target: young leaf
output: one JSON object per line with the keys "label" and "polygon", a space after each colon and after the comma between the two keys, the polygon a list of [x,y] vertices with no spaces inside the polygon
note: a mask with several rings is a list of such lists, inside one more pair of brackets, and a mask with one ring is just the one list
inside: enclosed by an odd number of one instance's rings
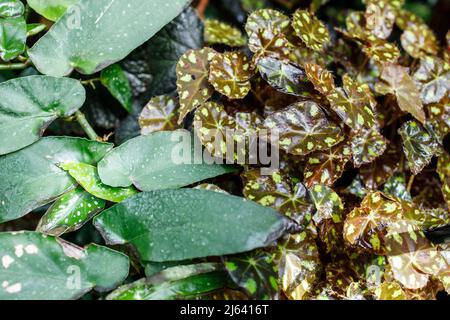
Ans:
{"label": "young leaf", "polygon": [[411,171],[415,176],[430,162],[432,157],[440,152],[440,147],[438,143],[420,124],[415,121],[408,121],[398,130],[403,142],[403,149]]}
{"label": "young leaf", "polygon": [[274,262],[273,256],[263,251],[256,250],[252,252],[232,257],[225,257],[224,260],[225,267],[233,281],[254,299],[263,300],[275,299],[278,295],[278,272],[276,264]]}
{"label": "young leaf", "polygon": [[260,169],[255,169],[245,172],[242,176],[244,183],[243,193],[246,198],[262,205],[271,207],[294,220],[298,223],[306,227],[310,221],[314,208],[306,189],[303,184],[299,183],[294,185],[290,182],[288,177],[277,171],[269,175],[261,175]]}
{"label": "young leaf", "polygon": [[37,228],[36,231],[55,236],[59,236],[66,233],[75,231],[79,229],[94,216],[99,212],[104,209],[106,202],[103,200],[93,196],[80,187],[79,187],[61,196],[47,211],[41,219]]}
{"label": "young leaf", "polygon": [[330,94],[327,97],[333,109],[344,122],[351,128],[357,131],[364,129],[371,129],[376,123],[375,116],[372,109],[373,101],[369,87],[365,84],[361,84],[356,81],[353,81],[350,76],[346,74],[343,79],[344,88],[337,88]]}
{"label": "young leaf", "polygon": [[0,59],[5,61],[9,61],[15,58],[24,52],[26,47],[27,27],[24,17],[18,16],[19,17],[0,18]]}
{"label": "young leaf", "polygon": [[6,18],[15,17],[23,15],[25,11],[25,7],[21,1],[19,0],[4,0],[0,1],[0,18]]}
{"label": "young leaf", "polygon": [[388,63],[383,66],[381,75],[381,79],[386,82],[385,84],[381,83],[377,84],[377,91],[383,94],[390,93],[395,95],[399,106],[401,110],[410,113],[418,120],[423,123],[426,121],[422,103],[420,98],[420,94],[414,82],[407,72],[407,69],[399,65]]}
{"label": "young leaf", "polygon": [[421,60],[420,66],[414,74],[413,77],[418,87],[424,104],[437,103],[449,93],[450,89],[450,64],[436,57],[427,56]]}
{"label": "young leaf", "polygon": [[68,162],[81,162],[94,165],[112,148],[111,144],[97,142],[79,138],[59,137],[47,137],[32,145],[17,152],[0,157],[0,208],[0,223],[20,218],[31,211],[48,203],[75,187],[75,181],[56,165]]}
{"label": "young leaf", "polygon": [[85,163],[64,163],[59,165],[59,167],[66,171],[88,192],[98,198],[113,202],[120,202],[132,196],[138,192],[134,187],[122,188],[111,187],[102,183],[98,175],[96,167]]}
{"label": "young leaf", "polygon": [[43,16],[47,19],[52,21],[56,21],[63,16],[67,9],[72,5],[76,4],[78,0],[48,0],[44,1],[40,0],[27,0],[28,5],[35,11],[39,14]]}
{"label": "young leaf", "polygon": [[279,142],[280,148],[289,153],[296,155],[305,155],[317,150],[325,150],[330,148],[344,139],[340,128],[328,120],[319,105],[311,101],[306,101],[293,104],[268,116],[264,122],[264,127],[279,134]]}
{"label": "young leaf", "polygon": [[222,44],[227,45],[233,47],[240,47],[246,45],[246,40],[243,36],[240,30],[226,23],[213,19],[207,19],[204,21],[205,27],[205,42],[212,44]]}
{"label": "young leaf", "polygon": [[[0,300],[34,300],[38,299],[53,300],[62,300],[77,299],[94,288],[105,290],[112,289],[124,281],[128,274],[129,268],[129,258],[123,254],[105,247],[92,244],[83,249],[60,239],[34,232],[22,232],[18,233],[0,233],[0,241],[2,245],[0,249],[1,264],[0,281],[2,287],[0,291]],[[71,275],[78,278],[70,279]]]}
{"label": "young leaf", "polygon": [[173,267],[156,274],[149,278],[136,281],[118,288],[106,297],[107,300],[163,300],[190,299],[198,295],[207,293],[217,289],[223,288],[227,283],[227,278],[225,273],[221,271],[217,271],[218,268],[212,263],[201,263],[203,264]]}
{"label": "young leaf", "polygon": [[309,63],[305,65],[305,71],[308,78],[313,84],[316,90],[325,96],[329,94],[335,90],[335,85],[333,75],[328,70],[324,69],[318,65]]}
{"label": "young leaf", "polygon": [[329,32],[326,26],[312,14],[306,10],[297,9],[293,16],[292,26],[297,36],[300,37],[307,47],[312,49],[316,51],[322,51],[324,46],[330,41],[330,37]]}
{"label": "young leaf", "polygon": [[289,63],[285,62],[269,57],[264,57],[259,59],[257,65],[259,71],[262,77],[274,88],[284,93],[299,96],[310,97],[313,90],[309,83],[305,82],[305,72],[301,69]]}
{"label": "young leaf", "polygon": [[401,42],[402,46],[408,54],[415,58],[421,58],[427,55],[436,55],[438,50],[438,44],[436,39],[433,33],[426,24],[410,24],[405,30],[401,36]]}
{"label": "young leaf", "polygon": [[0,106],[0,136],[9,137],[0,144],[0,155],[13,152],[29,145],[38,140],[47,126],[58,117],[69,116],[79,109],[83,104],[85,100],[85,90],[78,80],[66,78],[55,78],[43,76],[31,76],[14,79],[4,82],[0,84],[0,95],[2,99]]}
{"label": "young leaf", "polygon": [[159,132],[144,136],[137,137],[112,150],[98,163],[98,172],[102,182],[113,187],[128,187],[133,184],[142,191],[148,191],[157,189],[176,188],[192,184],[210,178],[235,171],[234,167],[204,163],[202,156],[202,150],[194,147],[197,142],[189,132],[184,130],[179,130],[171,132]]}
{"label": "young leaf", "polygon": [[250,79],[252,77],[253,73],[250,63],[244,53],[240,52],[227,52],[223,54],[216,54],[213,58],[210,65],[210,70],[209,81],[217,91],[231,99],[242,99],[248,94],[251,88]]}
{"label": "young leaf", "polygon": [[[99,0],[93,2],[89,0],[78,0],[76,10],[68,12],[57,21],[46,35],[41,38],[28,52],[33,63],[41,73],[59,77],[69,75],[74,69],[86,74],[92,74],[124,58],[133,50],[145,42],[180,13],[188,0],[172,0],[170,6],[165,5],[165,0],[135,0],[132,5],[122,1]],[[116,35],[110,38],[111,34]],[[151,25],[148,21],[152,21]]]}
{"label": "young leaf", "polygon": [[305,183],[308,188],[311,188],[313,185],[318,184],[332,185],[344,172],[346,163],[351,159],[351,149],[349,145],[343,143],[334,147],[327,151],[322,151],[313,153],[309,157],[304,171]]}
{"label": "young leaf", "polygon": [[378,130],[374,129],[361,131],[354,135],[351,139],[351,151],[353,156],[353,160],[355,167],[360,167],[361,165],[370,163],[378,157],[382,155],[385,151],[387,147],[387,140],[380,134]]}
{"label": "young leaf", "polygon": [[139,117],[139,123],[141,130],[141,135],[146,135],[150,134],[154,132],[163,131],[169,131],[173,130],[178,129],[177,121],[178,117],[179,109],[179,105],[177,99],[171,97],[166,95],[153,97],[149,102],[143,109]]}
{"label": "young leaf", "polygon": [[143,260],[159,262],[168,261],[178,261],[193,258],[224,255],[242,252],[269,245],[273,241],[280,237],[283,233],[293,227],[293,222],[277,213],[272,209],[261,206],[238,197],[212,191],[192,189],[180,189],[178,190],[163,190],[140,193],[106,210],[94,219],[94,224],[109,244],[124,244],[129,243],[133,245]]}
{"label": "young leaf", "polygon": [[114,64],[101,71],[100,78],[101,82],[109,91],[121,104],[130,114],[132,111],[133,98],[132,91],[128,78],[119,64]]}
{"label": "young leaf", "polygon": [[292,235],[285,241],[279,245],[277,254],[279,262],[278,266],[282,289],[289,298],[295,300],[301,300],[306,298],[308,294],[312,289],[319,277],[320,265],[321,265],[317,246],[313,235],[308,229],[301,233]]}
{"label": "young leaf", "polygon": [[187,114],[207,101],[212,96],[214,89],[208,82],[210,63],[215,55],[215,51],[209,48],[204,48],[200,50],[189,50],[181,57],[177,65],[177,90],[179,95],[180,105],[180,116],[177,122],[180,124]]}

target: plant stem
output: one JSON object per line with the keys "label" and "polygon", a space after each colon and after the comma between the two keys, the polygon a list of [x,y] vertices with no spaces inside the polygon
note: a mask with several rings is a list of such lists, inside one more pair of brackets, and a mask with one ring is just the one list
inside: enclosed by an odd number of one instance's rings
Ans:
{"label": "plant stem", "polygon": [[84,85],[90,85],[94,90],[96,89],[95,84],[95,82],[102,80],[99,78],[92,78],[94,79],[90,79],[82,81],[80,82]]}
{"label": "plant stem", "polygon": [[199,2],[197,6],[197,10],[199,15],[203,20],[205,16],[205,11],[208,5],[209,1],[210,0],[199,0]]}
{"label": "plant stem", "polygon": [[415,175],[411,175],[409,181],[408,180],[407,190],[409,194],[410,192],[414,181]]}
{"label": "plant stem", "polygon": [[4,64],[0,64],[0,70],[21,70],[26,68],[32,63],[30,62],[32,61],[28,60],[22,63],[14,63]]}
{"label": "plant stem", "polygon": [[97,141],[100,139],[95,131],[92,127],[87,120],[85,116],[82,112],[78,111],[75,114],[76,119],[87,135],[91,140],[95,140]]}

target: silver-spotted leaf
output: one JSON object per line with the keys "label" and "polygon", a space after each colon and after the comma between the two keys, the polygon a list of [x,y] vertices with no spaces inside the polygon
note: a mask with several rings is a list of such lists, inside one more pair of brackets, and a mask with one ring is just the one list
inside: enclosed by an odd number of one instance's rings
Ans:
{"label": "silver-spotted leaf", "polygon": [[421,97],[424,104],[437,103],[447,95],[450,93],[450,64],[437,57],[426,56],[422,59],[419,67],[412,77],[414,79],[420,92]]}

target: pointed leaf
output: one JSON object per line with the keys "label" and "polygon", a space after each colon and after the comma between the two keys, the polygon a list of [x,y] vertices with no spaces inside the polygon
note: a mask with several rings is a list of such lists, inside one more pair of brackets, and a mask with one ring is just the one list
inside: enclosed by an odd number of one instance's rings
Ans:
{"label": "pointed leaf", "polygon": [[392,31],[395,20],[396,14],[394,7],[391,6],[389,2],[381,1],[372,1],[367,5],[365,14],[366,22],[366,28],[374,35],[378,38],[384,39],[388,38]]}
{"label": "pointed leaf", "polygon": [[4,18],[0,18],[0,59],[5,61],[9,61],[15,58],[24,52],[26,47],[27,27],[24,17],[18,16],[19,17]]}
{"label": "pointed leaf", "polygon": [[311,101],[306,102],[299,102],[291,105],[268,116],[264,122],[264,126],[270,130],[278,132],[280,138],[279,140],[280,148],[289,153],[296,155],[305,155],[317,150],[325,150],[330,148],[344,139],[340,128],[328,120],[319,105]]}
{"label": "pointed leaf", "polygon": [[234,171],[234,167],[210,164],[206,164],[203,160],[201,151],[194,147],[195,141],[189,132],[181,130],[170,132],[159,132],[144,136],[137,137],[112,150],[98,163],[98,172],[102,182],[113,187],[128,187],[133,184],[142,191],[148,191],[157,189],[176,188],[181,187],[210,178]]}
{"label": "pointed leaf", "polygon": [[380,156],[384,153],[387,147],[387,140],[380,134],[378,130],[373,129],[371,130],[365,130],[361,131],[354,135],[351,139],[351,145],[353,160],[355,167],[360,167],[361,165],[370,163]]}
{"label": "pointed leaf", "polygon": [[208,100],[212,95],[215,89],[208,83],[210,64],[211,61],[215,55],[215,51],[209,48],[204,48],[200,50],[189,50],[182,56],[178,62],[176,71],[177,75],[177,89],[180,101],[180,116],[177,122],[180,124],[187,114]]}
{"label": "pointed leaf", "polygon": [[0,155],[9,153],[20,149],[29,145],[38,140],[47,126],[58,117],[66,116],[70,116],[81,107],[85,100],[85,90],[78,80],[66,78],[61,79],[43,76],[29,76],[15,79],[1,83],[0,86],[0,95],[2,98],[0,105],[0,135],[6,137],[11,137],[2,142],[0,146]]}
{"label": "pointed leaf", "polygon": [[341,199],[337,193],[327,186],[323,185],[317,184],[310,189],[311,197],[317,209],[316,213],[313,217],[314,222],[317,224],[321,223],[323,220],[330,219],[335,223],[340,223],[342,220],[342,214],[344,207]]}
{"label": "pointed leaf", "polygon": [[227,45],[233,47],[240,47],[245,45],[246,41],[242,34],[240,30],[226,23],[213,19],[207,19],[204,21],[205,27],[205,42],[212,44],[222,44]]}
{"label": "pointed leaf", "polygon": [[99,212],[104,209],[106,202],[93,196],[80,187],[79,187],[60,197],[47,211],[41,219],[36,230],[43,233],[55,236],[59,236],[66,233],[78,230],[87,222]]}
{"label": "pointed leaf", "polygon": [[[86,74],[92,74],[124,58],[133,50],[145,42],[180,13],[188,0],[172,0],[169,7],[164,0],[149,1],[145,0],[135,0],[132,5],[123,1],[111,0],[100,0],[93,2],[89,0],[80,0],[57,21],[46,35],[41,38],[28,52],[33,63],[41,73],[60,77],[70,74],[74,69]],[[116,35],[110,38],[111,34]]]}
{"label": "pointed leaf", "polygon": [[318,65],[309,63],[305,65],[305,71],[308,78],[313,84],[315,88],[319,92],[324,95],[328,95],[335,90],[335,85],[333,75],[328,70],[324,69]]}
{"label": "pointed leaf", "polygon": [[169,131],[178,129],[177,120],[178,120],[179,106],[177,99],[171,97],[166,95],[153,97],[143,109],[139,117],[139,123],[142,135],[146,135],[160,131]]}
{"label": "pointed leaf", "polygon": [[78,0],[44,0],[46,1],[38,0],[27,0],[28,5],[35,11],[39,14],[43,16],[47,19],[52,21],[56,21],[62,16],[63,16],[66,11],[71,5],[76,4]]}
{"label": "pointed leaf", "polygon": [[56,165],[68,162],[83,162],[89,164],[95,164],[112,148],[111,144],[97,142],[79,138],[59,137],[47,137],[26,148],[11,154],[0,157],[0,204],[0,222],[3,222],[20,218],[31,211],[48,203],[75,187],[75,181]]}
{"label": "pointed leaf", "polygon": [[268,245],[293,226],[293,222],[276,213],[273,209],[266,208],[238,197],[212,191],[192,189],[181,189],[177,190],[163,190],[141,193],[118,204],[105,211],[94,219],[94,225],[100,230],[108,244],[123,244],[130,243],[135,247],[143,260],[160,262],[167,261],[178,261],[192,258],[230,254],[247,251]]}
{"label": "pointed leaf", "polygon": [[405,178],[402,174],[396,174],[391,177],[388,180],[384,185],[383,192],[387,194],[389,194],[399,199],[407,201],[412,201],[412,198],[410,193],[407,189]]}
{"label": "pointed leaf", "polygon": [[438,50],[438,44],[435,36],[431,30],[427,25],[423,24],[415,24],[415,23],[408,26],[405,30],[401,36],[401,42],[402,46],[406,52],[410,55],[415,58],[421,58],[427,55],[436,55]]}
{"label": "pointed leaf", "polygon": [[122,68],[118,64],[114,64],[101,71],[100,81],[130,114],[132,111],[132,107],[133,101],[132,90],[128,79]]}
{"label": "pointed leaf", "polygon": [[134,187],[124,188],[117,188],[106,185],[102,183],[98,175],[96,167],[85,163],[64,163],[58,166],[66,171],[88,192],[98,198],[113,202],[120,202],[132,196],[138,192]]}
{"label": "pointed leaf", "polygon": [[366,55],[374,60],[374,61],[383,63],[384,62],[396,62],[400,55],[399,49],[393,44],[384,40],[373,40],[375,41],[370,41],[363,46],[363,50]]}
{"label": "pointed leaf", "polygon": [[433,57],[427,56],[421,60],[420,66],[414,74],[413,77],[418,87],[424,104],[437,103],[449,93],[450,89],[450,65],[446,62],[437,57]]}
{"label": "pointed leaf", "polygon": [[52,300],[61,300],[78,299],[95,287],[104,290],[112,289],[124,281],[128,274],[129,266],[128,257],[111,249],[93,244],[83,249],[60,239],[34,232],[23,232],[19,233],[0,233],[0,241],[2,245],[0,249],[2,260],[0,279],[2,286],[0,290],[0,300],[35,300],[39,299]]}
{"label": "pointed leaf", "polygon": [[316,51],[322,51],[324,46],[330,41],[330,37],[329,32],[325,25],[318,19],[312,14],[306,10],[299,9],[294,13],[293,17],[292,26],[297,36],[300,37],[307,47],[312,49]]}

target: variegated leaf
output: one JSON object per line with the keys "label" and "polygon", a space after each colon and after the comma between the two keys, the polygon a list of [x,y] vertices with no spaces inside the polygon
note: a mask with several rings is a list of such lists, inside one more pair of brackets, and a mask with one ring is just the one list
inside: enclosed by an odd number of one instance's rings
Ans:
{"label": "variegated leaf", "polygon": [[326,26],[316,17],[307,10],[298,9],[293,16],[292,26],[297,36],[300,37],[307,47],[312,49],[316,51],[322,51],[325,45],[329,43],[330,39],[330,35],[328,30]]}
{"label": "variegated leaf", "polygon": [[144,107],[139,117],[139,125],[141,129],[141,134],[146,135],[154,132],[161,131],[169,131],[178,129],[179,127],[177,124],[179,109],[179,105],[177,99],[169,96],[158,96],[151,99],[148,104]]}
{"label": "variegated leaf", "polygon": [[242,34],[240,30],[228,24],[215,19],[206,19],[204,22],[204,34],[205,42],[212,44],[222,44],[227,45],[233,47],[240,47],[245,45],[246,41]]}

